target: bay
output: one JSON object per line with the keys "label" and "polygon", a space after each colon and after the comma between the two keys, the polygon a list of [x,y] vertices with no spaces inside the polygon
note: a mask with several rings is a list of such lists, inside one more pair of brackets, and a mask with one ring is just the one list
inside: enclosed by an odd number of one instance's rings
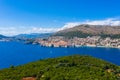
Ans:
{"label": "bay", "polygon": [[72,47],[68,48],[58,47],[60,48],[46,47],[42,47],[39,45],[25,44],[22,42],[0,42],[0,69],[7,68],[8,68],[12,65],[16,66],[25,64],[31,62],[39,60],[48,58],[52,58],[64,56],[73,55],[75,54],[88,55],[101,59],[102,59],[117,65],[120,65],[120,49],[114,48],[109,48],[93,47],[84,47],[74,48]]}

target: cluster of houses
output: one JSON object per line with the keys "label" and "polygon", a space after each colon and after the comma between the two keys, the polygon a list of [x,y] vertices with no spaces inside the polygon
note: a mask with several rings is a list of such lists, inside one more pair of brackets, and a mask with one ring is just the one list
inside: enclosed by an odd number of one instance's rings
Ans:
{"label": "cluster of houses", "polygon": [[108,37],[106,38],[102,38],[99,36],[95,36],[84,38],[80,38],[76,37],[72,38],[71,39],[60,36],[52,36],[54,37],[50,37],[46,39],[44,39],[40,38],[36,39],[35,44],[37,42],[38,43],[42,46],[53,47],[77,47],[84,46],[99,47],[109,47],[120,48],[120,39],[112,39]]}

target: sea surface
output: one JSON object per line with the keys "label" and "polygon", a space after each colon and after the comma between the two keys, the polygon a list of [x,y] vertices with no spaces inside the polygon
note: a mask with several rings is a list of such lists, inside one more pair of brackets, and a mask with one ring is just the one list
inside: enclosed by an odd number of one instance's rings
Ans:
{"label": "sea surface", "polygon": [[41,47],[40,45],[26,44],[22,43],[24,42],[0,42],[0,69],[7,68],[8,68],[12,65],[16,66],[25,64],[31,62],[33,62],[39,60],[48,58],[52,58],[64,56],[73,55],[75,54],[88,55],[98,58],[102,59],[117,65],[120,65],[120,49],[114,48],[104,48],[86,47],[72,48],[61,48],[45,47]]}

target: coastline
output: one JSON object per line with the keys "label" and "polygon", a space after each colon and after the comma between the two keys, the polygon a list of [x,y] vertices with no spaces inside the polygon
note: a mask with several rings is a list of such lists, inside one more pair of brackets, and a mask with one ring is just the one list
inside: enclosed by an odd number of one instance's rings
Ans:
{"label": "coastline", "polygon": [[[88,47],[101,48],[111,48],[120,49],[120,47],[116,47],[104,46],[97,46],[93,45],[95,46],[91,45],[76,45],[68,46],[70,45],[62,46],[58,46],[50,45],[46,46],[48,45],[43,45],[39,43],[40,44],[36,43],[30,43],[28,44],[36,45],[40,45],[42,47],[53,47],[58,48],[56,47],[61,48],[59,47],[68,48],[72,47],[77,48],[84,47]],[[0,41],[1,42],[12,42],[10,41]],[[25,42],[25,44],[26,44],[26,43]]]}
{"label": "coastline", "polygon": [[[90,46],[86,45],[76,46],[57,46],[51,45],[53,46],[47,46],[39,44],[39,45],[43,47],[47,47],[60,48],[61,47],[66,48],[70,48],[71,47],[75,48],[86,47],[87,47],[100,48],[111,48],[120,49],[120,47],[114,47],[102,46],[92,46],[88,45]],[[34,45],[34,44],[33,43],[33,45]]]}
{"label": "coastline", "polygon": [[[1,64],[2,66],[6,62],[10,63],[10,65],[8,64],[5,65],[5,67],[7,66],[8,68],[11,64],[13,65],[22,64],[21,62],[20,64],[18,59],[23,60],[23,63],[31,62],[32,59],[32,61],[34,60],[38,60],[46,58],[61,56],[67,55],[71,55],[75,53],[76,54],[84,54],[91,55],[96,57],[100,57],[102,59],[108,60],[108,61],[113,63],[118,64],[120,65],[119,58],[120,60],[120,49],[116,48],[113,48],[115,49],[109,47],[97,46],[98,47],[94,46],[95,47],[91,46],[87,46],[71,47],[55,47],[57,48],[53,47],[49,47],[45,46],[41,47],[43,46],[39,44],[24,44],[24,42],[11,41],[9,42],[0,42],[1,51],[0,54],[1,52],[1,57],[4,57],[4,61],[2,58],[0,60],[2,61]],[[5,56],[2,54],[9,55],[7,54],[11,55],[11,57],[7,56]],[[29,59],[26,60],[26,57],[29,56]],[[96,54],[101,55],[104,57],[97,56],[98,55]],[[105,57],[104,56],[104,55],[108,57],[107,58]],[[14,64],[14,60],[16,61]],[[113,59],[113,61],[110,60]],[[118,60],[118,61],[116,60],[117,58]],[[22,54],[21,52],[22,49]],[[11,61],[8,60],[10,59]],[[102,53],[101,51],[102,49]],[[24,54],[24,58],[23,56]],[[114,58],[115,56],[115,60]],[[104,54],[105,53],[107,54]],[[14,57],[15,56],[17,57]]]}

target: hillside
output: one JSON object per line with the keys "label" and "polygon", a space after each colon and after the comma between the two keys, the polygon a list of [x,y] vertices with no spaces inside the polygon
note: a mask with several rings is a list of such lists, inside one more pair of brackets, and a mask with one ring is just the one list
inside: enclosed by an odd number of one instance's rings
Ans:
{"label": "hillside", "polygon": [[54,34],[54,36],[58,36],[73,37],[80,37],[95,36],[100,36],[104,38],[104,37],[119,38],[120,38],[120,26],[107,26],[93,25],[78,25],[80,26],[75,26],[75,27],[63,30],[59,31]]}
{"label": "hillside", "polygon": [[116,80],[120,79],[120,68],[117,66],[109,63],[102,60],[97,59],[92,57],[86,56],[75,55],[73,56],[69,56],[57,58],[51,59],[42,60],[35,62],[30,63],[25,65],[16,67],[12,66],[8,69],[0,70],[0,80]]}

